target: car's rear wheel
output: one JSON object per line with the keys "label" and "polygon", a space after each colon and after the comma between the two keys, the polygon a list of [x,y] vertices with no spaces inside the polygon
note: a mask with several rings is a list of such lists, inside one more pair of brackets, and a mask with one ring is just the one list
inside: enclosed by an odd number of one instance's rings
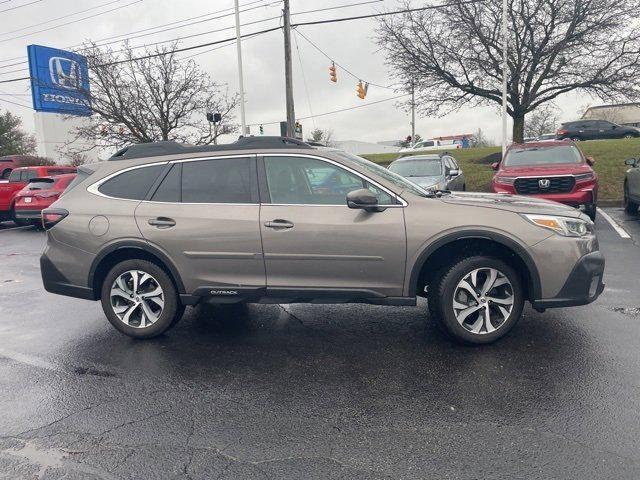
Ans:
{"label": "car's rear wheel", "polygon": [[632,215],[637,213],[639,205],[631,200],[629,196],[629,192],[628,185],[625,181],[624,188],[624,208],[625,212]]}
{"label": "car's rear wheel", "polygon": [[636,136],[632,134],[628,133],[629,134],[625,134],[623,138],[628,139],[636,138]]}
{"label": "car's rear wheel", "polygon": [[429,289],[429,312],[439,323],[445,332],[458,342],[469,344],[484,344],[493,342],[507,334],[521,317],[524,301],[524,296],[521,277],[513,268],[503,261],[493,257],[477,255],[464,258],[441,271],[439,276]]}
{"label": "car's rear wheel", "polygon": [[184,312],[184,308],[180,303],[175,286],[164,270],[155,264],[145,260],[134,260],[123,261],[115,265],[106,276],[102,286],[101,297],[103,309],[110,323],[122,333],[135,338],[150,338],[160,335],[176,324]]}

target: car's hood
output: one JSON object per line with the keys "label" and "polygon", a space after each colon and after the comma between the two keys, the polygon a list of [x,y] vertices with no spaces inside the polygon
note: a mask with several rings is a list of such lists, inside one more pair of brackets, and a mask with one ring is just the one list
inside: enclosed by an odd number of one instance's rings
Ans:
{"label": "car's hood", "polygon": [[449,203],[499,209],[519,213],[532,213],[567,216],[574,217],[579,217],[581,214],[577,209],[555,202],[528,196],[524,196],[504,194],[465,192],[454,192],[454,193],[443,195],[440,200]]}
{"label": "car's hood", "polygon": [[501,166],[500,170],[497,174],[508,176],[541,176],[564,175],[569,175],[573,174],[586,173],[592,170],[590,166],[585,164],[549,164],[545,165],[508,166]]}
{"label": "car's hood", "polygon": [[[422,187],[430,187],[438,183],[444,183],[445,179],[444,175],[437,175],[435,176],[405,177],[410,181]],[[441,186],[444,188],[444,185]]]}

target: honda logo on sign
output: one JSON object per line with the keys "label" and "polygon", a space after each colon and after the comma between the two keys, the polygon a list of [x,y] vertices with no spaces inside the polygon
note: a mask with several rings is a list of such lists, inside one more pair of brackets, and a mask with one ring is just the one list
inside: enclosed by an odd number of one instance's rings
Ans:
{"label": "honda logo on sign", "polygon": [[58,87],[73,90],[79,90],[82,85],[82,73],[80,65],[77,61],[62,57],[51,57],[49,60],[49,68],[52,84]]}
{"label": "honda logo on sign", "polygon": [[548,179],[541,179],[538,181],[540,189],[548,189],[550,186],[550,180]]}

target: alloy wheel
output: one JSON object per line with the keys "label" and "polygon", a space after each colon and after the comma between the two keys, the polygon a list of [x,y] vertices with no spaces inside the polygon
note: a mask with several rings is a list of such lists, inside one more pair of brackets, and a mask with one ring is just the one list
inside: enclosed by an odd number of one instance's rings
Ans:
{"label": "alloy wheel", "polygon": [[164,292],[159,282],[149,273],[139,270],[129,270],[119,275],[113,283],[110,292],[110,302],[114,313],[126,326],[137,328],[145,328],[155,323],[162,314],[164,307]]}
{"label": "alloy wheel", "polygon": [[488,334],[495,331],[505,324],[510,315],[515,303],[513,287],[506,275],[494,268],[485,267],[473,270],[462,278],[455,289],[453,299],[453,308],[454,314],[459,324],[468,331],[475,334]]}

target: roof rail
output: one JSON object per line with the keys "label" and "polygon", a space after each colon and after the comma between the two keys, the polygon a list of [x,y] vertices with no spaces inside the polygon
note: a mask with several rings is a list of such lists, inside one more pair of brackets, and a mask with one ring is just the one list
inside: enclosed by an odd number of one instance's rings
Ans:
{"label": "roof rail", "polygon": [[177,154],[239,150],[264,149],[286,149],[290,148],[301,149],[310,149],[314,148],[300,140],[288,137],[270,136],[263,136],[255,137],[251,136],[249,137],[240,137],[237,141],[230,144],[216,145],[205,145],[195,146],[186,144],[182,144],[174,141],[165,141],[137,144],[131,145],[120,150],[108,159],[109,161]]}

